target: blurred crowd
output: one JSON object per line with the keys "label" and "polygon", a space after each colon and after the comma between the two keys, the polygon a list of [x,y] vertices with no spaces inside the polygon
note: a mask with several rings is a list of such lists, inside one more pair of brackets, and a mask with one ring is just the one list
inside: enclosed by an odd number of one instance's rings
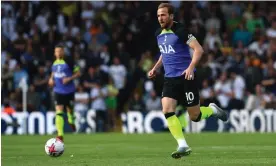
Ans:
{"label": "blurred crowd", "polygon": [[[29,2],[11,2],[1,2],[1,29],[1,67],[2,71],[1,82],[2,107],[9,112],[22,111],[22,79],[28,83],[27,106],[27,111],[44,111],[53,110],[53,93],[47,84],[50,73],[51,66],[54,60],[53,50],[56,44],[63,43],[66,47],[65,52],[67,56],[72,56],[77,64],[81,67],[82,77],[75,81],[77,88],[75,96],[75,111],[83,113],[89,109],[100,110],[108,113],[109,120],[114,122],[117,115],[121,112],[129,110],[138,110],[144,112],[161,109],[160,97],[163,81],[162,69],[156,80],[149,80],[146,75],[160,56],[154,33],[159,26],[156,15],[157,8],[160,2],[114,2],[96,1],[68,2],[64,1],[52,2],[33,1]],[[274,2],[183,2],[171,1],[176,10],[175,20],[184,24],[187,28],[197,39],[204,48],[204,55],[197,68],[197,75],[201,96],[201,105],[207,105],[212,101],[228,110],[245,108],[249,110],[255,109],[276,108],[276,13]]]}

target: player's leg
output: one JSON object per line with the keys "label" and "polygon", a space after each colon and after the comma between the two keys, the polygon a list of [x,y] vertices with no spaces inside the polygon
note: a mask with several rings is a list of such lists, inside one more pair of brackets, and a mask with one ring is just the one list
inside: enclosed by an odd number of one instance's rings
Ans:
{"label": "player's leg", "polygon": [[222,120],[223,121],[227,121],[228,118],[227,115],[226,111],[224,111],[218,107],[218,106],[213,103],[209,103],[211,104],[207,107],[200,107],[200,105],[199,104],[195,106],[189,107],[187,109],[191,120],[195,122],[197,122],[203,119],[206,119],[210,117],[210,116],[214,116]]}
{"label": "player's leg", "polygon": [[168,127],[170,131],[173,136],[177,141],[179,146],[188,146],[186,142],[182,131],[182,127],[181,124],[175,114],[175,110],[177,102],[176,100],[168,97],[164,97],[163,96],[162,101],[163,112],[167,121]]}
{"label": "player's leg", "polygon": [[75,121],[75,117],[73,109],[73,106],[69,105],[71,106],[67,106],[66,108],[67,112],[68,123],[73,131],[74,133],[76,130]]}
{"label": "player's leg", "polygon": [[168,97],[164,97],[163,96],[162,101],[163,112],[167,121],[168,127],[171,133],[176,140],[178,144],[178,148],[177,151],[173,152],[172,155],[173,158],[181,158],[182,156],[189,155],[191,151],[191,150],[187,144],[186,139],[185,141],[184,135],[182,131],[182,126],[180,122],[175,114],[176,104],[177,106],[177,101],[174,99]]}
{"label": "player's leg", "polygon": [[178,145],[178,147],[177,151],[173,152],[172,155],[173,158],[180,158],[183,156],[191,154],[191,150],[187,144],[186,139],[185,141],[184,135],[182,130],[182,126],[179,120],[176,116],[175,113],[177,102],[178,99],[182,92],[178,90],[181,89],[181,84],[182,80],[179,76],[179,78],[165,78],[163,86],[162,99],[162,104],[163,112],[167,121],[168,127],[170,131],[173,136],[177,141]]}
{"label": "player's leg", "polygon": [[56,111],[55,122],[57,133],[57,138],[61,139],[63,142],[64,130],[64,98],[62,94],[55,93],[55,109]]}
{"label": "player's leg", "polygon": [[74,132],[76,131],[75,122],[75,117],[73,107],[74,109],[74,93],[66,95],[66,106],[67,114],[68,122],[70,126]]}
{"label": "player's leg", "polygon": [[189,115],[190,119],[195,122],[197,122],[203,119],[209,118],[210,116],[214,114],[213,108],[212,110],[210,107],[200,107],[199,103],[198,105],[189,107],[187,108]]}
{"label": "player's leg", "polygon": [[188,123],[186,119],[186,116],[184,115],[186,115],[184,111],[180,111],[179,115],[177,116],[180,122],[183,129],[185,129],[187,127]]}
{"label": "player's leg", "polygon": [[183,129],[185,129],[188,124],[187,122],[186,115],[186,110],[187,110],[185,106],[184,108],[182,104],[179,104],[176,108],[176,115],[178,118],[180,122]]}
{"label": "player's leg", "polygon": [[64,131],[64,106],[62,105],[56,105],[55,107],[56,111],[55,122],[57,133],[57,138],[58,138],[63,141]]}
{"label": "player's leg", "polygon": [[188,112],[191,120],[195,122],[197,122],[203,119],[206,119],[210,117],[211,116],[215,116],[220,119],[224,121],[227,121],[227,113],[221,109],[216,105],[213,103],[212,103],[207,107],[200,107],[199,99],[200,99],[199,95],[199,91],[197,83],[196,74],[195,72],[195,76],[194,80],[185,80],[184,85],[185,83],[184,90],[185,96],[184,96]]}

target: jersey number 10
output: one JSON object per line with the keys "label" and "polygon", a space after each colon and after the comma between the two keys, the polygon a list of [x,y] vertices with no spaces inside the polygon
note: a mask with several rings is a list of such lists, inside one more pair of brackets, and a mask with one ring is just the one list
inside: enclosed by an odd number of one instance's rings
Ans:
{"label": "jersey number 10", "polygon": [[186,92],[185,95],[186,93],[186,98],[188,102],[191,101],[195,100],[194,99],[194,94],[191,92]]}

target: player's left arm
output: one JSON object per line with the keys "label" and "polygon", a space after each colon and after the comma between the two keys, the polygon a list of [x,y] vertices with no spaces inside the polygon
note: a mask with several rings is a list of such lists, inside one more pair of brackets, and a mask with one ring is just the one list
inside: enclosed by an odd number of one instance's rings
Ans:
{"label": "player's left arm", "polygon": [[80,77],[81,76],[80,67],[74,63],[73,59],[72,58],[68,58],[67,57],[66,62],[71,70],[72,70],[73,73],[72,76],[64,78],[63,81],[64,84],[68,84],[66,83],[73,81],[75,79]]}
{"label": "player's left arm", "polygon": [[182,74],[185,74],[185,79],[190,80],[192,80],[194,77],[194,70],[196,66],[200,60],[202,56],[203,52],[204,52],[202,47],[193,35],[189,35],[188,39],[189,40],[185,43],[188,44],[190,48],[191,47],[194,51],[192,58],[192,60],[189,66],[188,67]]}
{"label": "player's left arm", "polygon": [[190,68],[190,66],[194,68],[195,68],[198,63],[200,60],[204,51],[202,47],[195,38],[191,40],[188,45],[190,46],[188,47],[191,47],[194,51],[192,58],[192,60],[189,66]]}
{"label": "player's left arm", "polygon": [[63,79],[63,83],[65,84],[69,82],[74,80],[75,79],[80,77],[81,75],[80,69],[79,66],[74,66],[73,71],[73,73],[71,77],[67,77]]}
{"label": "player's left arm", "polygon": [[81,76],[80,67],[78,66],[74,66],[73,75],[71,76],[71,80],[73,80],[80,77]]}

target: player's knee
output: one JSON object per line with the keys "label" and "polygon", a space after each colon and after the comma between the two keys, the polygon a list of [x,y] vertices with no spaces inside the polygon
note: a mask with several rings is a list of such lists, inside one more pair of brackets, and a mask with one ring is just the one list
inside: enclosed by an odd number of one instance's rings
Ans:
{"label": "player's knee", "polygon": [[74,112],[73,111],[73,108],[71,106],[67,106],[69,107],[66,107],[66,111],[70,113]]}
{"label": "player's knee", "polygon": [[64,108],[64,106],[59,104],[55,106],[55,109],[58,110],[63,110]]}
{"label": "player's knee", "polygon": [[170,113],[174,112],[174,110],[168,109],[164,109],[162,110],[164,114]]}
{"label": "player's knee", "polygon": [[190,115],[189,113],[190,120],[195,121],[193,122],[197,122],[200,121],[199,114],[197,113],[191,113]]}

